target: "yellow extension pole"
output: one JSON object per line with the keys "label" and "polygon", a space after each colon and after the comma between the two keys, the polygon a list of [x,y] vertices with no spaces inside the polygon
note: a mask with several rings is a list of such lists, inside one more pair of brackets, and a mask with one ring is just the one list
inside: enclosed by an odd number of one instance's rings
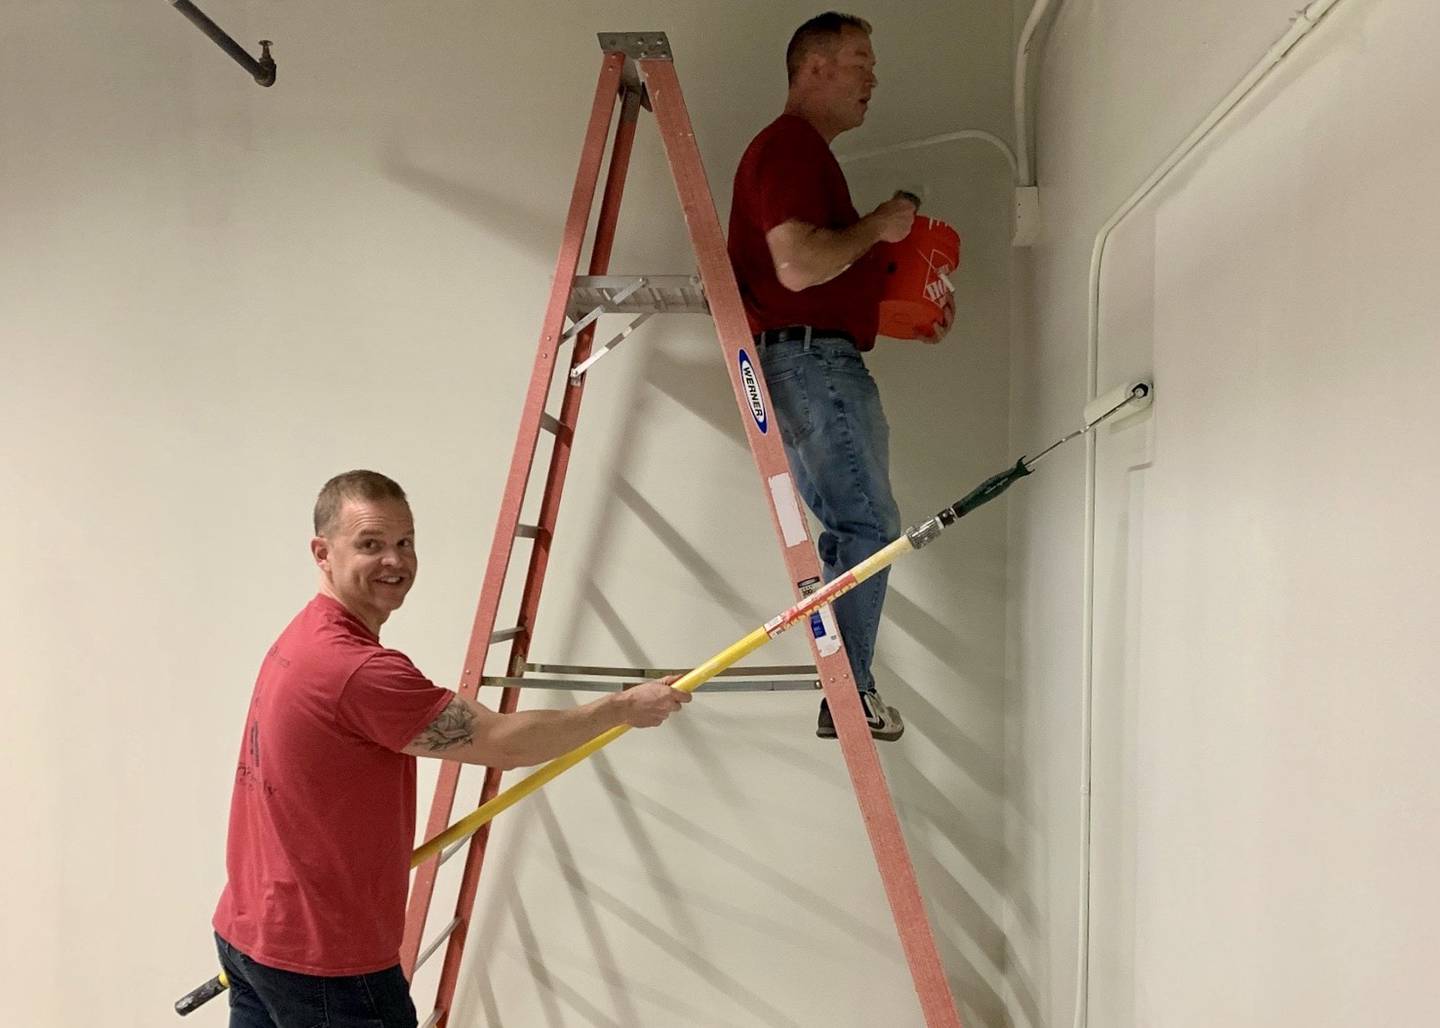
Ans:
{"label": "yellow extension pole", "polygon": [[[679,691],[693,692],[717,674],[739,661],[819,608],[886,568],[902,555],[914,549],[908,536],[902,535],[882,549],[765,624],[755,629],[681,677],[672,686]],[[532,793],[630,730],[630,725],[621,725],[607,731],[565,754],[550,761],[417,848],[412,855],[411,868],[416,867],[437,855],[443,849],[472,835],[501,812]]]}

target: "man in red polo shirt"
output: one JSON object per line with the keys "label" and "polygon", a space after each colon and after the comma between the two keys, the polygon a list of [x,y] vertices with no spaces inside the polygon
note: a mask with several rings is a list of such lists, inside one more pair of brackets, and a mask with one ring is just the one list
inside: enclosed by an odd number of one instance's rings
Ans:
{"label": "man in red polo shirt", "polygon": [[415,825],[416,755],[508,768],[549,761],[615,726],[655,727],[691,697],[654,681],[576,708],[499,714],[428,681],[403,654],[380,645],[380,627],[404,601],[417,571],[412,515],[403,489],[375,471],[351,471],[329,480],[316,500],[311,551],[320,573],[319,592],[280,635],[263,660],[246,719],[231,806],[227,852],[228,879],[213,920],[221,962],[230,984],[231,1028],[413,1028],[418,1022],[399,960]]}
{"label": "man in red polo shirt", "polygon": [[[868,22],[832,11],[809,20],[796,31],[787,49],[788,95],[784,113],[752,140],[737,169],[730,223],[729,250],[797,488],[824,528],[817,544],[827,581],[882,548],[903,531],[888,472],[888,428],[877,388],[860,355],[874,347],[884,271],[872,248],[879,242],[899,242],[909,233],[916,211],[912,201],[897,195],[862,218],[853,206],[844,175],[829,146],[836,136],[862,124],[877,78]],[[835,602],[835,612],[872,735],[883,740],[899,739],[904,727],[897,710],[880,700],[871,667],[889,571],[876,575]],[[827,703],[822,700],[816,734],[827,739],[836,735]],[[953,300],[948,302],[928,342],[939,342],[953,320]]]}

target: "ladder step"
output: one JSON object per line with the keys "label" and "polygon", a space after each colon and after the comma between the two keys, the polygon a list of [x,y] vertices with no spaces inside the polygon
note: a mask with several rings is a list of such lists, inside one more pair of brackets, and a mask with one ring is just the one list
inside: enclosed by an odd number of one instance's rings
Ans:
{"label": "ladder step", "polygon": [[558,419],[547,413],[542,413],[541,420],[541,428],[546,431],[558,436],[562,428],[562,424]]}
{"label": "ladder step", "polygon": [[[567,315],[573,320],[585,319],[594,312],[645,314],[668,313],[709,314],[709,308],[700,277],[696,275],[576,276],[571,292]],[[643,283],[636,289],[636,282]]]}
{"label": "ladder step", "polygon": [[[528,673],[601,677],[613,677],[650,679],[687,673],[691,668],[646,668],[534,663],[527,663],[524,670]],[[813,678],[818,675],[814,665],[797,665],[755,665],[725,668],[714,677],[728,677],[739,678],[748,677],[805,676]]]}
{"label": "ladder step", "polygon": [[[562,342],[575,337],[594,322],[603,314],[623,309],[621,305],[639,290],[648,283],[645,276],[631,279],[615,279],[625,284],[616,289],[598,289],[594,291],[596,302],[587,306],[575,302],[573,280],[572,285],[571,308],[567,309],[567,315],[572,321],[572,325],[564,334]],[[586,311],[583,315],[578,314],[581,310]]]}
{"label": "ladder step", "polygon": [[493,644],[517,638],[523,631],[522,627],[516,626],[493,632],[490,638],[490,643]]}
{"label": "ladder step", "polygon": [[[486,677],[481,678],[481,685],[491,685],[506,688],[519,688],[590,692],[614,692],[624,688],[626,684],[638,684],[639,680],[630,683],[577,679],[552,679],[532,677]],[[703,686],[704,692],[768,692],[813,691],[821,688],[819,679],[758,679],[725,681],[716,676]]]}
{"label": "ladder step", "polygon": [[417,971],[450,936],[461,923],[461,918],[457,916],[452,920],[418,957],[415,967]]}
{"label": "ladder step", "polygon": [[515,534],[517,538],[538,538],[541,530],[538,525],[522,524],[518,526]]}
{"label": "ladder step", "polygon": [[[687,669],[612,668],[592,666],[526,664],[526,671],[567,677],[482,677],[480,684],[500,687],[595,692],[610,692],[641,681],[681,674]],[[709,692],[759,692],[812,691],[821,687],[814,666],[799,665],[765,667],[731,668],[721,672],[704,687]]]}
{"label": "ladder step", "polygon": [[440,1019],[444,1011],[443,1008],[436,1008],[432,1013],[418,1028],[434,1028]]}

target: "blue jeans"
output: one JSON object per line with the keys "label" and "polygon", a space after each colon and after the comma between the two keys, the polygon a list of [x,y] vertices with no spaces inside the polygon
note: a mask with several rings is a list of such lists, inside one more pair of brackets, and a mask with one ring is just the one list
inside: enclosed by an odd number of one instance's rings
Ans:
{"label": "blue jeans", "polygon": [[[760,345],[760,359],[797,491],[824,527],[817,543],[827,583],[898,537],[903,529],[889,481],[889,429],[876,386],[860,354],[849,340],[820,337]],[[889,571],[878,574],[837,600],[833,606],[858,690],[875,690],[871,668]]]}
{"label": "blue jeans", "polygon": [[257,963],[216,934],[221,963],[229,982],[230,1028],[416,1028],[417,1018],[406,980],[399,965],[371,974],[335,977],[312,976],[278,969]]}

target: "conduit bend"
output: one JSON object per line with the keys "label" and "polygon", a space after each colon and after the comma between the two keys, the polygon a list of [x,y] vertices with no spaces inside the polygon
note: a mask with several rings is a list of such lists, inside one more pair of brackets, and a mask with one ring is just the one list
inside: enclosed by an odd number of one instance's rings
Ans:
{"label": "conduit bend", "polygon": [[1013,175],[1017,173],[1017,158],[1015,153],[1005,141],[990,132],[976,129],[967,129],[903,142],[856,153],[843,155],[838,158],[839,162],[844,165],[908,150],[922,148],[946,142],[973,139],[989,142],[1001,151],[1006,158]]}
{"label": "conduit bend", "polygon": [[[1090,264],[1087,369],[1087,401],[1097,397],[1101,271],[1106,245],[1115,228],[1131,214],[1287,56],[1341,0],[1315,0],[1296,15],[1289,28],[1209,115],[1162,161],[1139,188],[1107,220],[1097,234]],[[1082,613],[1081,777],[1081,870],[1080,874],[1075,1014],[1074,1028],[1086,1028],[1088,1021],[1088,997],[1091,841],[1092,709],[1093,685],[1096,470],[1096,442],[1093,435],[1086,440],[1084,554]]]}
{"label": "conduit bend", "polygon": [[1018,44],[1014,66],[1014,120],[1016,145],[1014,149],[998,136],[985,130],[968,129],[931,136],[841,156],[839,160],[842,165],[913,149],[918,149],[952,141],[977,140],[990,143],[1005,156],[1017,186],[1035,185],[1030,155],[1027,94],[1029,73],[1028,59],[1036,34],[1054,0],[1036,0],[1023,28]]}

